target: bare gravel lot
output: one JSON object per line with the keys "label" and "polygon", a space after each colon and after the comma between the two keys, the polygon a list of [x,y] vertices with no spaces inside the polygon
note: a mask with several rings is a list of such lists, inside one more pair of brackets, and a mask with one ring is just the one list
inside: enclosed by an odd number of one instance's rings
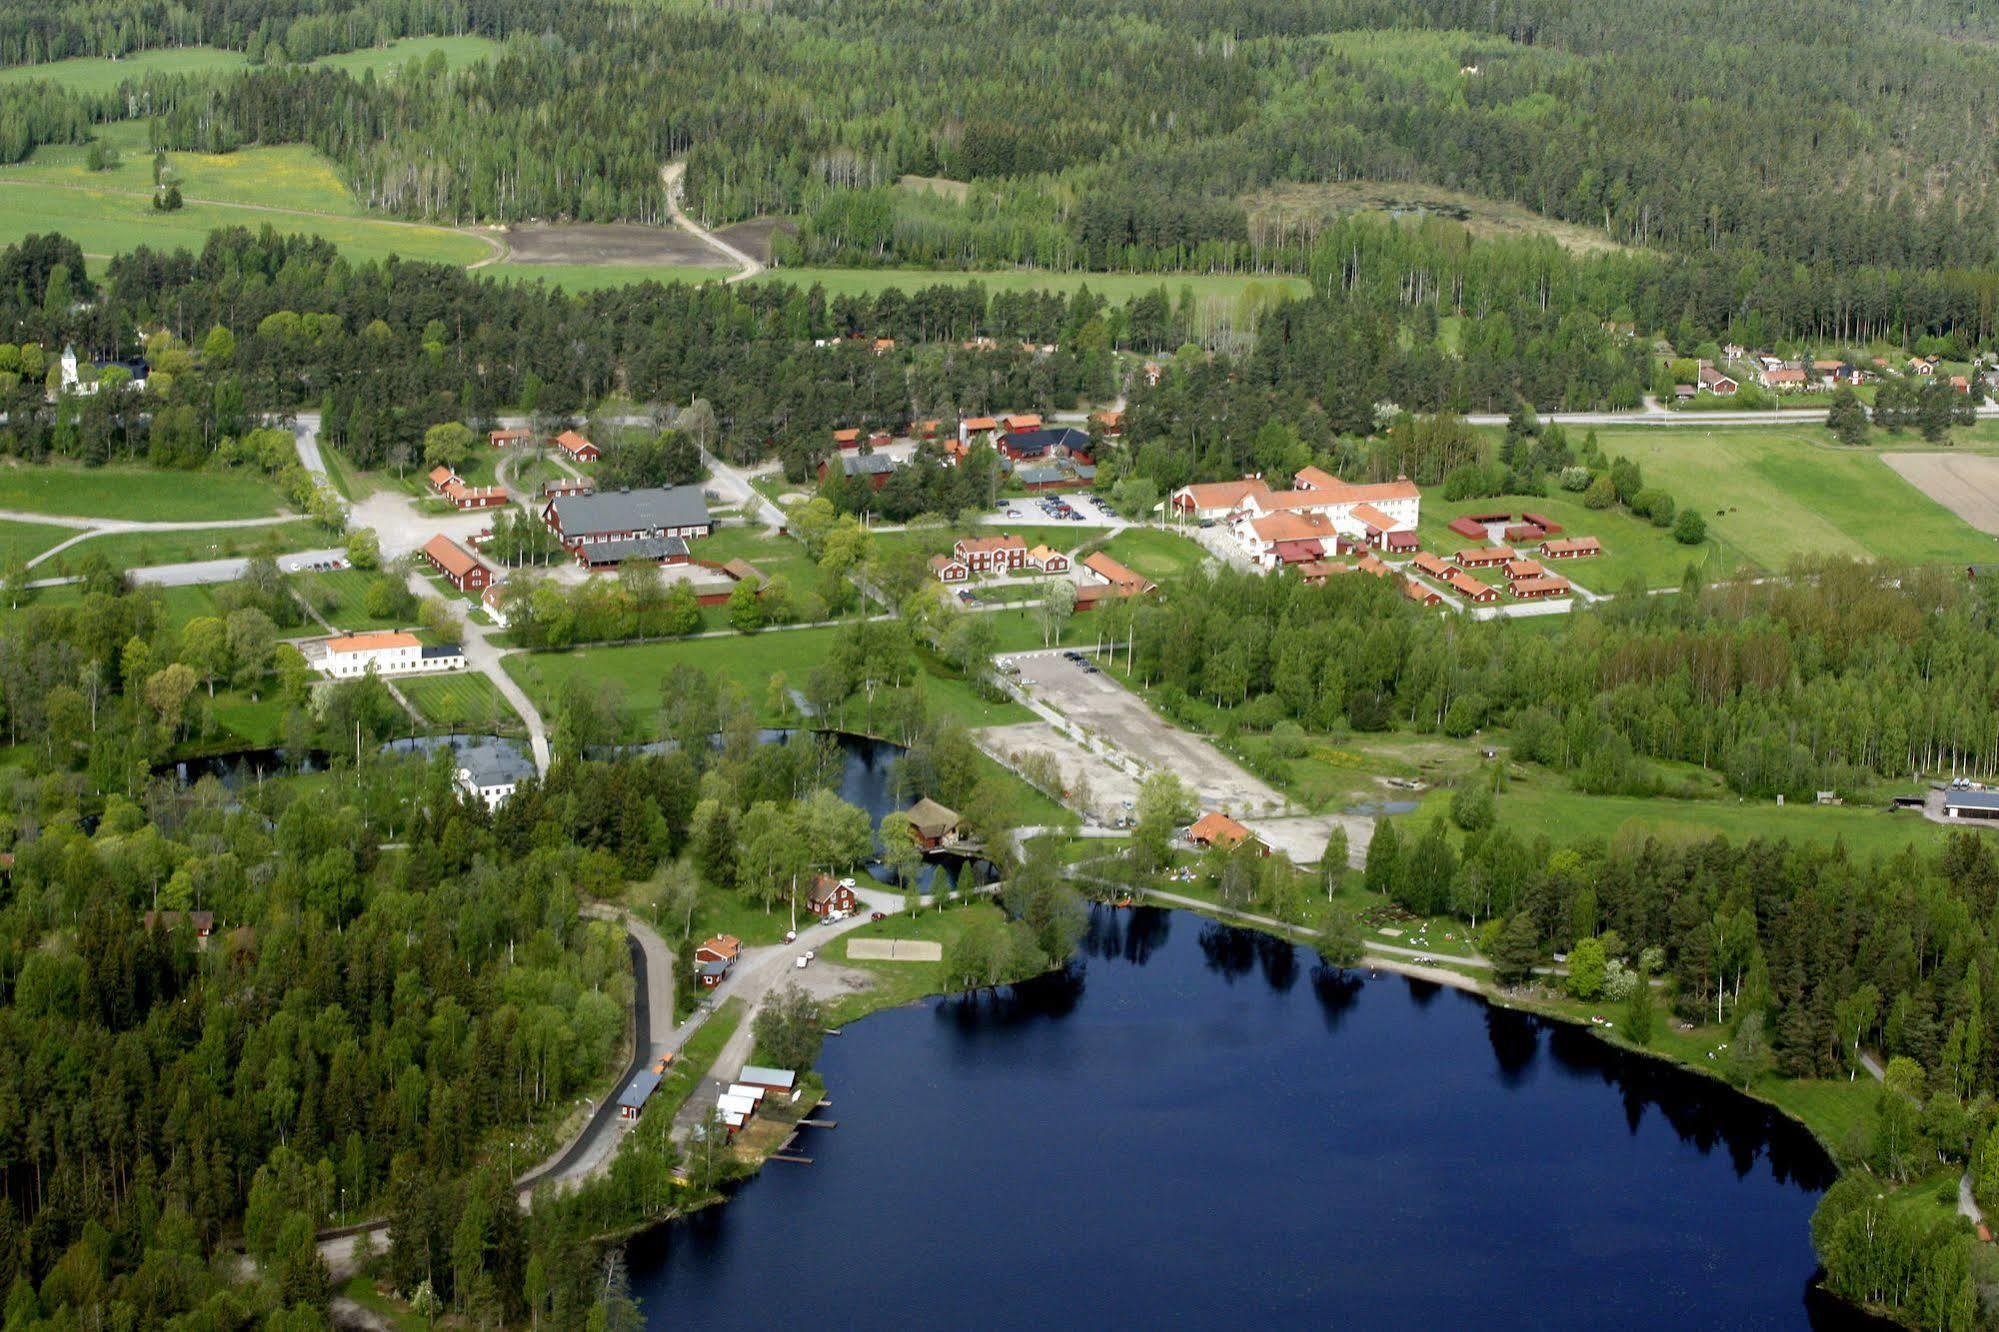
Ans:
{"label": "bare gravel lot", "polygon": [[1235,763],[1208,741],[1164,722],[1136,695],[1108,675],[1089,673],[1057,653],[1016,655],[1021,683],[1040,701],[1149,768],[1174,772],[1195,792],[1204,809],[1224,808],[1239,816],[1281,812],[1286,802],[1279,792]]}
{"label": "bare gravel lot", "polygon": [[1999,536],[1999,457],[1938,452],[1930,453],[1888,452],[1881,455],[1886,463],[1924,494],[1958,516],[1980,532]]}
{"label": "bare gravel lot", "polygon": [[582,264],[703,266],[727,269],[717,252],[687,232],[671,227],[655,227],[632,224],[579,224],[511,228],[503,234],[510,251],[509,263],[528,265],[541,264],[577,265]]}

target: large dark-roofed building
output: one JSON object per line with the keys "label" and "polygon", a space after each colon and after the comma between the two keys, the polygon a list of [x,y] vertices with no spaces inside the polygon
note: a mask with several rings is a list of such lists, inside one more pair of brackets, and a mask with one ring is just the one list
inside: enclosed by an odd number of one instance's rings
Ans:
{"label": "large dark-roofed building", "polygon": [[695,484],[675,487],[601,491],[589,494],[559,495],[550,500],[543,510],[544,520],[567,548],[586,564],[614,563],[638,552],[628,550],[608,560],[599,559],[590,548],[607,543],[676,539],[685,542],[711,535],[713,524],[702,489]]}

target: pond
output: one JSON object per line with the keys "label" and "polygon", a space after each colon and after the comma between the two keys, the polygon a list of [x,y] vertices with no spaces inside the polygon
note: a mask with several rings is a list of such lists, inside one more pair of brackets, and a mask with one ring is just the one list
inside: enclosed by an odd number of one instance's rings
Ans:
{"label": "pond", "polygon": [[1814,1291],[1808,1219],[1834,1168],[1801,1127],[1707,1080],[1607,1047],[1585,1033],[1418,981],[1324,968],[1308,950],[1184,913],[1099,909],[1070,968],[974,1003],[936,999],[850,1023],[820,1061],[839,1128],[806,1130],[798,1147],[814,1164],[771,1164],[729,1201],[634,1241],[629,1264],[649,1327],[679,1327],[734,1307],[769,1325],[930,1327],[1325,1325],[1363,1320],[1412,1327],[1871,1326]]}

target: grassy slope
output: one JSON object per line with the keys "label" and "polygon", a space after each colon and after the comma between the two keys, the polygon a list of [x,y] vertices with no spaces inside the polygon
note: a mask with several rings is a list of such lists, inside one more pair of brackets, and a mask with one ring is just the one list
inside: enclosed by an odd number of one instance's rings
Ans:
{"label": "grassy slope", "polygon": [[35,523],[0,520],[0,560],[11,558],[17,554],[24,559],[32,557],[74,535],[74,531],[67,528]]}
{"label": "grassy slope", "polygon": [[88,468],[52,464],[0,466],[0,507],[55,515],[150,521],[225,521],[274,515],[283,509],[277,491],[264,479],[246,472],[172,474],[145,468],[111,466]]}

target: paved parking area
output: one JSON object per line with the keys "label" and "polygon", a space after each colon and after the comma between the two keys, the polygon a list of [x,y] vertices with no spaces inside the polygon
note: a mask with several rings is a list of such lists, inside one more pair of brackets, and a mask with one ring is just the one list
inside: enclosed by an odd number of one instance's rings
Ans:
{"label": "paved parking area", "polygon": [[1088,672],[1057,652],[1020,654],[1011,658],[1020,668],[1017,679],[1034,699],[1056,711],[1093,737],[1099,737],[1146,768],[1173,772],[1194,791],[1204,809],[1223,808],[1238,816],[1282,813],[1286,803],[1282,794],[1238,765],[1206,740],[1173,726],[1157,716],[1140,698],[1108,675]]}
{"label": "paved parking area", "polygon": [[[1121,528],[1128,523],[1112,509],[1087,492],[1041,494],[1007,499],[1003,508],[989,511],[985,518],[986,523],[1018,523],[1044,525],[1060,523],[1082,529],[1097,527]],[[1079,516],[1075,519],[1058,519],[1044,507],[1043,500],[1064,502]]]}

